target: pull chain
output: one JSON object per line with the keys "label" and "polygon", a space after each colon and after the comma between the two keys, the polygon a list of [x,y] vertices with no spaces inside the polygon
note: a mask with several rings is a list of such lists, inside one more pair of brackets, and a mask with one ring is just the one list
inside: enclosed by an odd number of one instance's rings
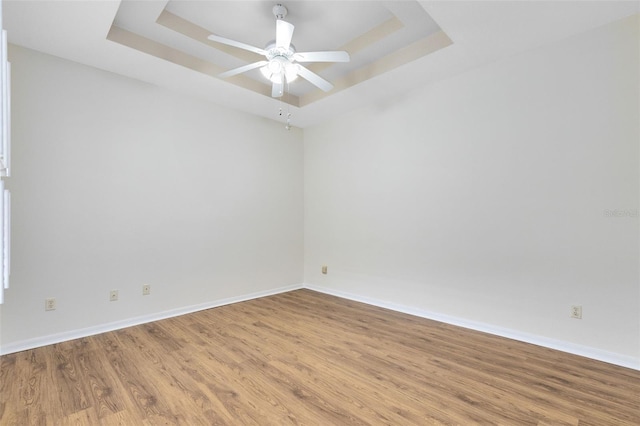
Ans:
{"label": "pull chain", "polygon": [[[286,89],[283,94],[279,99],[280,100],[278,114],[281,118],[283,115],[283,99],[286,94],[289,90],[289,83],[285,78],[286,84]],[[292,129],[291,122],[291,117],[292,115],[290,111],[290,105],[288,101],[287,104],[287,112],[285,129],[288,130]]]}
{"label": "pull chain", "polygon": [[[288,132],[291,128],[291,117],[290,106],[290,102],[287,102],[287,119],[285,127],[285,128]],[[289,82],[287,81],[286,80],[287,92],[290,93],[290,91]]]}

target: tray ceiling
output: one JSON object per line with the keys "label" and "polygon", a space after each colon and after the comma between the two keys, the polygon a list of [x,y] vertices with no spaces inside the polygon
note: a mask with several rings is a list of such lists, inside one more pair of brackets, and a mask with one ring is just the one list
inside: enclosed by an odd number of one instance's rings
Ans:
{"label": "tray ceiling", "polygon": [[[346,50],[351,56],[350,63],[312,63],[308,68],[334,84],[334,90],[323,92],[300,77],[287,86],[282,101],[300,108],[450,45],[451,41],[424,9],[415,1],[363,1],[329,2],[330,6],[317,1],[293,1],[284,5],[289,9],[285,20],[295,25],[293,41],[297,51]],[[275,19],[272,13],[273,1],[173,1],[167,2],[161,9],[157,2],[123,1],[120,5],[107,38],[113,41],[215,78],[222,72],[264,59],[260,55],[206,39],[211,33],[261,48],[265,47],[275,37]],[[272,84],[256,69],[248,73],[226,79],[227,83],[270,97]]]}
{"label": "tray ceiling", "polygon": [[[290,0],[281,2],[290,10],[286,20],[295,25],[293,43],[299,51],[347,49],[353,62],[327,66],[313,65],[315,71],[336,85],[331,92],[325,93],[300,79],[292,84],[285,100],[292,115],[292,125],[303,128],[346,115],[359,107],[385,108],[415,89],[493,62],[558,41],[639,12],[640,1],[436,1],[394,0],[306,1]],[[3,0],[4,24],[10,43],[142,81],[228,108],[274,120],[281,120],[278,111],[283,102],[270,96],[268,83],[258,74],[236,76],[227,80],[216,77],[222,72],[256,60],[257,55],[205,40],[209,32],[261,47],[274,38],[275,20],[271,12],[274,1],[105,0],[43,1]]]}

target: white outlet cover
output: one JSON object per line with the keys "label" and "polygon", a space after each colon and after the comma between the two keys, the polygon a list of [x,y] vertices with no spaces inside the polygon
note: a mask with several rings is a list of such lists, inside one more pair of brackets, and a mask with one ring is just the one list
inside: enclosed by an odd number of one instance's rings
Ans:
{"label": "white outlet cover", "polygon": [[571,310],[570,314],[571,318],[580,319],[582,319],[582,306],[578,305],[573,305],[572,307],[571,305]]}
{"label": "white outlet cover", "polygon": [[56,299],[54,298],[49,298],[45,299],[45,311],[49,311],[57,309],[56,308]]}

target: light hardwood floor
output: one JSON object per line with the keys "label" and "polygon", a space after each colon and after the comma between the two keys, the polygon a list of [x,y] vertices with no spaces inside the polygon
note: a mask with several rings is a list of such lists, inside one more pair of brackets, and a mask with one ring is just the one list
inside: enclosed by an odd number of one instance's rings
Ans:
{"label": "light hardwood floor", "polygon": [[222,307],[113,332],[0,357],[0,425],[131,425],[174,424],[195,425],[234,424],[282,425],[291,424],[322,425],[496,424],[509,425],[640,425],[640,372],[350,301],[306,290],[297,291]]}

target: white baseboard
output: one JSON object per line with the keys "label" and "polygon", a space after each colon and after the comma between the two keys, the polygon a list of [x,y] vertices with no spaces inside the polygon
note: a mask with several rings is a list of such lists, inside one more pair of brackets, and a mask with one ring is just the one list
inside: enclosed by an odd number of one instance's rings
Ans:
{"label": "white baseboard", "polygon": [[581,356],[640,371],[640,360],[636,358],[606,351],[595,348],[548,338],[518,331],[450,316],[380,300],[331,289],[311,284],[304,284],[304,288],[323,293],[383,308],[470,329],[524,342]]}
{"label": "white baseboard", "polygon": [[120,321],[112,322],[95,326],[29,339],[1,346],[0,349],[0,355],[4,355],[80,338],[151,322],[187,314],[203,310],[245,301],[287,292],[303,288],[303,285],[297,284],[243,295],[239,296],[216,300],[204,303],[136,317]]}
{"label": "white baseboard", "polygon": [[213,308],[226,305],[278,294],[303,288],[355,301],[441,322],[545,347],[633,369],[640,370],[640,360],[632,357],[609,352],[594,348],[526,333],[519,331],[467,320],[420,309],[327,288],[311,284],[299,284],[228,298],[203,303],[99,325],[25,340],[4,345],[0,347],[0,355],[4,355],[111,331]]}

